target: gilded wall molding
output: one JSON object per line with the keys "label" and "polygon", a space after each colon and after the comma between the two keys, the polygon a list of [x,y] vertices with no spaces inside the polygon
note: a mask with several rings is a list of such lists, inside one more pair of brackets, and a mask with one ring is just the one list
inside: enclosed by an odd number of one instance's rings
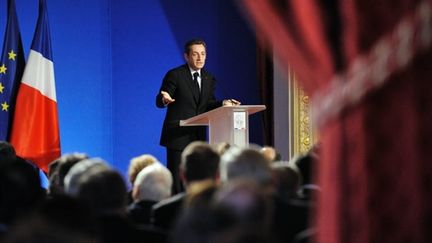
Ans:
{"label": "gilded wall molding", "polygon": [[315,144],[316,140],[316,133],[312,123],[312,113],[310,101],[309,96],[305,93],[303,89],[299,84],[295,75],[290,72],[289,77],[289,94],[289,104],[289,118],[291,130],[290,135],[290,156],[291,158],[298,155],[306,153]]}

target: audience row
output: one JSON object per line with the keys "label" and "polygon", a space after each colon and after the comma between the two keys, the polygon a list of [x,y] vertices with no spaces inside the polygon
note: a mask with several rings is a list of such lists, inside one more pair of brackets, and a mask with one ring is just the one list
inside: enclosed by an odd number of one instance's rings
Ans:
{"label": "audience row", "polygon": [[128,174],[131,191],[127,191],[127,186],[121,174],[100,158],[92,158],[85,154],[79,153],[64,155],[50,164],[48,175],[50,183],[47,192],[40,185],[37,169],[28,162],[16,155],[12,146],[5,142],[0,142],[0,240],[13,243],[18,242],[165,242],[171,243],[196,242],[307,242],[314,229],[308,221],[314,207],[314,198],[310,191],[318,192],[320,188],[311,181],[311,165],[316,159],[316,155],[311,153],[297,158],[289,162],[280,161],[280,155],[271,147],[260,148],[252,146],[248,148],[241,148],[224,144],[215,147],[203,142],[193,142],[183,151],[179,171],[185,191],[174,195],[171,194],[173,180],[169,170],[154,156],[146,154],[131,159]]}

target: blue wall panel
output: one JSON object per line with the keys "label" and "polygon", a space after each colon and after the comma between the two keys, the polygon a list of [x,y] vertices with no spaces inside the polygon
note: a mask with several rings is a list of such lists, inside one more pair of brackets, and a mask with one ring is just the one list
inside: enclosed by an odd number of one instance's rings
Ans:
{"label": "blue wall panel", "polygon": [[167,19],[158,1],[152,0],[145,1],[113,1],[112,12],[113,73],[114,82],[113,86],[114,128],[114,163],[125,171],[130,158],[145,153],[149,153],[154,155],[165,164],[165,151],[159,144],[159,137],[164,116],[166,110],[155,108],[155,98],[161,83],[162,78],[166,70],[182,62],[181,50],[178,49]]}
{"label": "blue wall panel", "polygon": [[[217,98],[237,98],[245,104],[261,104],[256,77],[255,37],[232,1],[211,0],[207,1],[193,0],[176,1],[168,0],[65,0],[59,1],[47,0],[50,22],[59,111],[62,152],[80,151],[105,159],[125,174],[130,157],[149,152],[165,163],[165,151],[159,144],[159,136],[165,110],[156,108],[154,103],[156,94],[166,71],[183,63],[183,44],[188,38],[199,37],[205,39],[208,45],[208,58],[206,67],[218,79]],[[38,0],[16,0],[17,9],[26,56],[32,39],[37,16]],[[250,140],[255,143],[262,144],[262,133],[260,115],[252,116]],[[4,33],[6,14],[6,0],[1,0],[0,5],[0,34]]]}

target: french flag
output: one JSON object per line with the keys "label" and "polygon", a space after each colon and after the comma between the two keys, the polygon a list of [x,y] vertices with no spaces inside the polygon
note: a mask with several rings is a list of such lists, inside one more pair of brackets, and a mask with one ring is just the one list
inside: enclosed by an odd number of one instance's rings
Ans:
{"label": "french flag", "polygon": [[50,32],[45,0],[39,0],[39,14],[36,29],[33,40],[27,63],[18,92],[12,130],[11,143],[15,148],[18,155],[35,163],[38,167],[47,172],[49,163],[60,156],[60,141],[58,117],[54,72],[50,36]]}

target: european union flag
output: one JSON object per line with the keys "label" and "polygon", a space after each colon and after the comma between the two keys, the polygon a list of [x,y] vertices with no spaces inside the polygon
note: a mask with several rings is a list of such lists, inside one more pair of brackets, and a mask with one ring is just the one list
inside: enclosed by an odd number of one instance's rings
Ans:
{"label": "european union flag", "polygon": [[14,0],[8,0],[7,24],[0,62],[0,140],[8,141],[10,134],[17,93],[22,76],[25,64],[22,42],[19,27]]}

